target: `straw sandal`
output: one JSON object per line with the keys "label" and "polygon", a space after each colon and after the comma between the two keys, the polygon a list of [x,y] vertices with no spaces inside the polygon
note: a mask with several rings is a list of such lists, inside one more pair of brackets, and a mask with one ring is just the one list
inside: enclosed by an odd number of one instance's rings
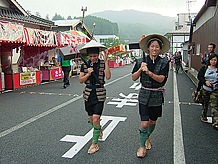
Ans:
{"label": "straw sandal", "polygon": [[99,148],[98,144],[96,144],[92,143],[88,151],[88,154],[93,154],[99,150]]}
{"label": "straw sandal", "polygon": [[146,155],[146,148],[142,147],[140,147],[137,151],[137,152],[136,154],[138,158],[144,158]]}

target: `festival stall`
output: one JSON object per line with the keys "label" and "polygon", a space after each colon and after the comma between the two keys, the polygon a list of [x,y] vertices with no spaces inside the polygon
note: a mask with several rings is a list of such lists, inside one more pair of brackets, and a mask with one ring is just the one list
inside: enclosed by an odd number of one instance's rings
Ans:
{"label": "festival stall", "polygon": [[56,40],[55,32],[51,31],[47,31],[25,27],[24,29],[24,33],[26,41],[26,44],[22,47],[20,57],[18,61],[18,69],[19,67],[22,73],[20,73],[20,87],[26,86],[27,85],[40,84],[43,78],[43,77],[42,73],[44,69],[49,69],[54,65],[50,64],[49,65],[48,55],[48,51],[57,47]]}
{"label": "festival stall", "polygon": [[[118,46],[111,47],[108,49],[109,55],[110,53],[109,58],[111,59],[107,62],[109,62],[109,67],[112,68],[119,67],[125,65],[126,61],[125,63],[124,60],[125,58],[123,57],[127,54],[133,52],[130,50],[126,50],[128,49],[124,46],[126,45],[116,45]],[[128,57],[126,57],[127,59],[128,62]]]}
{"label": "festival stall", "polygon": [[1,27],[0,30],[0,91],[7,89],[12,89],[18,87],[16,83],[17,77],[18,76],[20,76],[16,74],[17,71],[15,65],[14,66],[15,54],[19,53],[21,48],[24,44],[25,43],[25,39],[23,33],[23,29],[24,29],[23,25],[9,22],[0,22]]}

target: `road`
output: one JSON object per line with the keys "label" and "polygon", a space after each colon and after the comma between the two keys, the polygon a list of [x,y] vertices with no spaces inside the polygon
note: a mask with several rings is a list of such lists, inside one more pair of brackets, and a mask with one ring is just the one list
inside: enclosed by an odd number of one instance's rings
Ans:
{"label": "road", "polygon": [[87,164],[91,163],[108,164],[138,164],[142,163],[157,164],[181,164],[185,163],[190,164],[213,164],[218,163],[217,148],[218,143],[217,136],[217,131],[212,128],[210,124],[200,122],[201,105],[193,103],[191,96],[192,90],[195,86],[184,72],[177,75],[171,70],[166,86],[166,91],[165,102],[163,108],[163,116],[158,119],[156,128],[151,137],[152,149],[147,152],[147,156],[143,159],[137,159],[136,154],[139,144],[139,136],[138,131],[140,120],[139,121],[137,96],[139,85],[139,81],[131,81],[131,72],[133,65],[129,65],[112,69],[112,78],[106,82],[107,98],[101,122],[104,129],[104,137],[102,141],[99,141],[100,151],[90,156],[87,151],[91,142],[92,129],[88,123],[88,118],[84,108],[82,93],[84,85],[79,83],[78,77],[74,77],[70,78],[71,84],[67,89],[63,89],[61,80],[45,84],[18,90],[0,95],[0,164]]}

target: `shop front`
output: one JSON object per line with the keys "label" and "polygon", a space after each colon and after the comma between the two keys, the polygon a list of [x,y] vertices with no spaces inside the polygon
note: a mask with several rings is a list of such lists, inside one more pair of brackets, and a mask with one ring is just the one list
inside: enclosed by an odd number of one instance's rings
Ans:
{"label": "shop front", "polygon": [[[56,61],[57,57],[56,51],[57,43],[56,37],[56,33],[52,31],[47,31],[36,29],[28,28],[24,28],[25,32],[25,37],[27,40],[26,45],[23,50],[22,56],[20,58],[19,62],[19,66],[26,67],[24,66],[30,67],[34,70],[38,70],[40,72],[37,81],[41,82],[42,81],[57,80],[55,79],[63,78],[62,72],[60,66],[58,66]],[[57,73],[54,76],[53,74]],[[53,76],[51,76],[52,73]]]}
{"label": "shop front", "polygon": [[129,60],[128,56],[126,56],[127,54],[133,52],[131,51],[126,49],[125,45],[119,45],[112,47],[108,48],[108,51],[110,55],[109,56],[110,60],[109,58],[108,64],[109,62],[109,66],[110,68],[114,68],[118,67],[123,66],[127,63],[129,64],[130,63]]}
{"label": "shop front", "polygon": [[0,22],[1,26],[0,31],[0,76],[0,91],[11,89],[13,89],[14,85],[14,83],[13,85],[14,79],[13,74],[15,73],[14,69],[16,68],[14,64],[14,62],[16,59],[14,56],[15,53],[19,53],[20,49],[25,43],[25,41],[23,35],[23,25],[9,22]]}

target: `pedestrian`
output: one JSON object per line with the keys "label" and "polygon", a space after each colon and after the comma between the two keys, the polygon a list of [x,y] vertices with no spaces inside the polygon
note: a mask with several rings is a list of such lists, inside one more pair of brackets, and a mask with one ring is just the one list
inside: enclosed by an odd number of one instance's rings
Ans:
{"label": "pedestrian", "polygon": [[93,154],[99,150],[98,141],[99,137],[102,137],[102,132],[100,122],[100,118],[102,114],[105,100],[106,98],[106,90],[104,86],[105,82],[105,77],[108,81],[111,77],[111,74],[108,63],[108,55],[107,51],[105,51],[104,56],[104,60],[100,60],[99,57],[99,53],[107,48],[94,40],[92,40],[80,49],[80,53],[88,56],[89,60],[81,65],[80,73],[79,78],[80,83],[85,83],[85,88],[83,92],[83,96],[85,105],[85,109],[87,113],[89,118],[89,122],[92,126],[93,128],[93,132],[92,143],[88,151],[89,154]]}
{"label": "pedestrian", "polygon": [[140,49],[149,54],[148,56],[143,55],[143,58],[137,60],[132,72],[132,80],[137,80],[140,76],[141,89],[140,89],[138,98],[139,102],[139,112],[141,121],[139,130],[140,140],[140,146],[136,154],[138,158],[142,158],[146,156],[146,150],[152,149],[151,148],[150,136],[155,128],[157,119],[162,116],[162,105],[164,101],[163,94],[164,88],[163,88],[167,80],[169,71],[169,62],[163,58],[160,57],[159,54],[162,54],[168,51],[170,47],[170,43],[168,39],[161,35],[157,34],[151,34],[153,35],[143,36],[139,42]]}
{"label": "pedestrian", "polygon": [[173,70],[174,68],[174,56],[175,55],[171,54],[170,59],[170,70]]}
{"label": "pedestrian", "polygon": [[62,58],[60,54],[58,56],[58,60],[57,60],[59,64],[59,67],[60,65],[64,74],[64,76],[63,83],[64,83],[63,87],[65,88],[69,86],[70,84],[69,78],[69,74],[71,70],[71,63],[70,59],[66,59],[66,60]]}
{"label": "pedestrian", "polygon": [[201,64],[207,65],[206,64],[209,56],[213,54],[217,55],[216,51],[215,53],[216,44],[215,44],[211,42],[211,43],[208,44],[208,53],[204,53],[206,54],[204,56],[201,52],[200,56],[201,60]]}
{"label": "pedestrian", "polygon": [[201,117],[201,121],[203,122],[207,122],[207,115],[209,104],[211,108],[211,112],[213,123],[213,127],[218,130],[218,69],[217,65],[218,59],[217,55],[213,54],[208,57],[207,65],[202,67],[199,72],[198,79],[199,77],[199,81],[203,84],[203,100]]}
{"label": "pedestrian", "polygon": [[175,66],[176,74],[178,74],[178,72],[181,67],[181,61],[182,63],[181,58],[182,57],[180,57],[178,52],[175,52],[174,56]]}
{"label": "pedestrian", "polygon": [[183,64],[182,60],[183,62],[182,57],[181,51],[178,51],[178,55],[180,59],[180,63],[181,73],[183,72],[183,67],[182,62]]}
{"label": "pedestrian", "polygon": [[[198,73],[197,78],[198,78],[197,93],[200,94],[200,92],[204,92],[202,90],[203,85],[205,81],[204,75],[209,63],[207,62],[210,55],[217,55],[215,51],[216,45],[214,43],[210,42],[208,45],[208,53],[204,53],[206,54],[204,56],[201,52],[200,56],[201,60],[201,64],[205,64],[204,65],[200,70]],[[204,109],[202,109],[201,120],[203,122],[207,122],[207,118],[206,117],[208,109],[208,103],[207,105],[206,101],[201,102],[205,104],[204,106],[202,103],[202,107],[204,107]]]}

